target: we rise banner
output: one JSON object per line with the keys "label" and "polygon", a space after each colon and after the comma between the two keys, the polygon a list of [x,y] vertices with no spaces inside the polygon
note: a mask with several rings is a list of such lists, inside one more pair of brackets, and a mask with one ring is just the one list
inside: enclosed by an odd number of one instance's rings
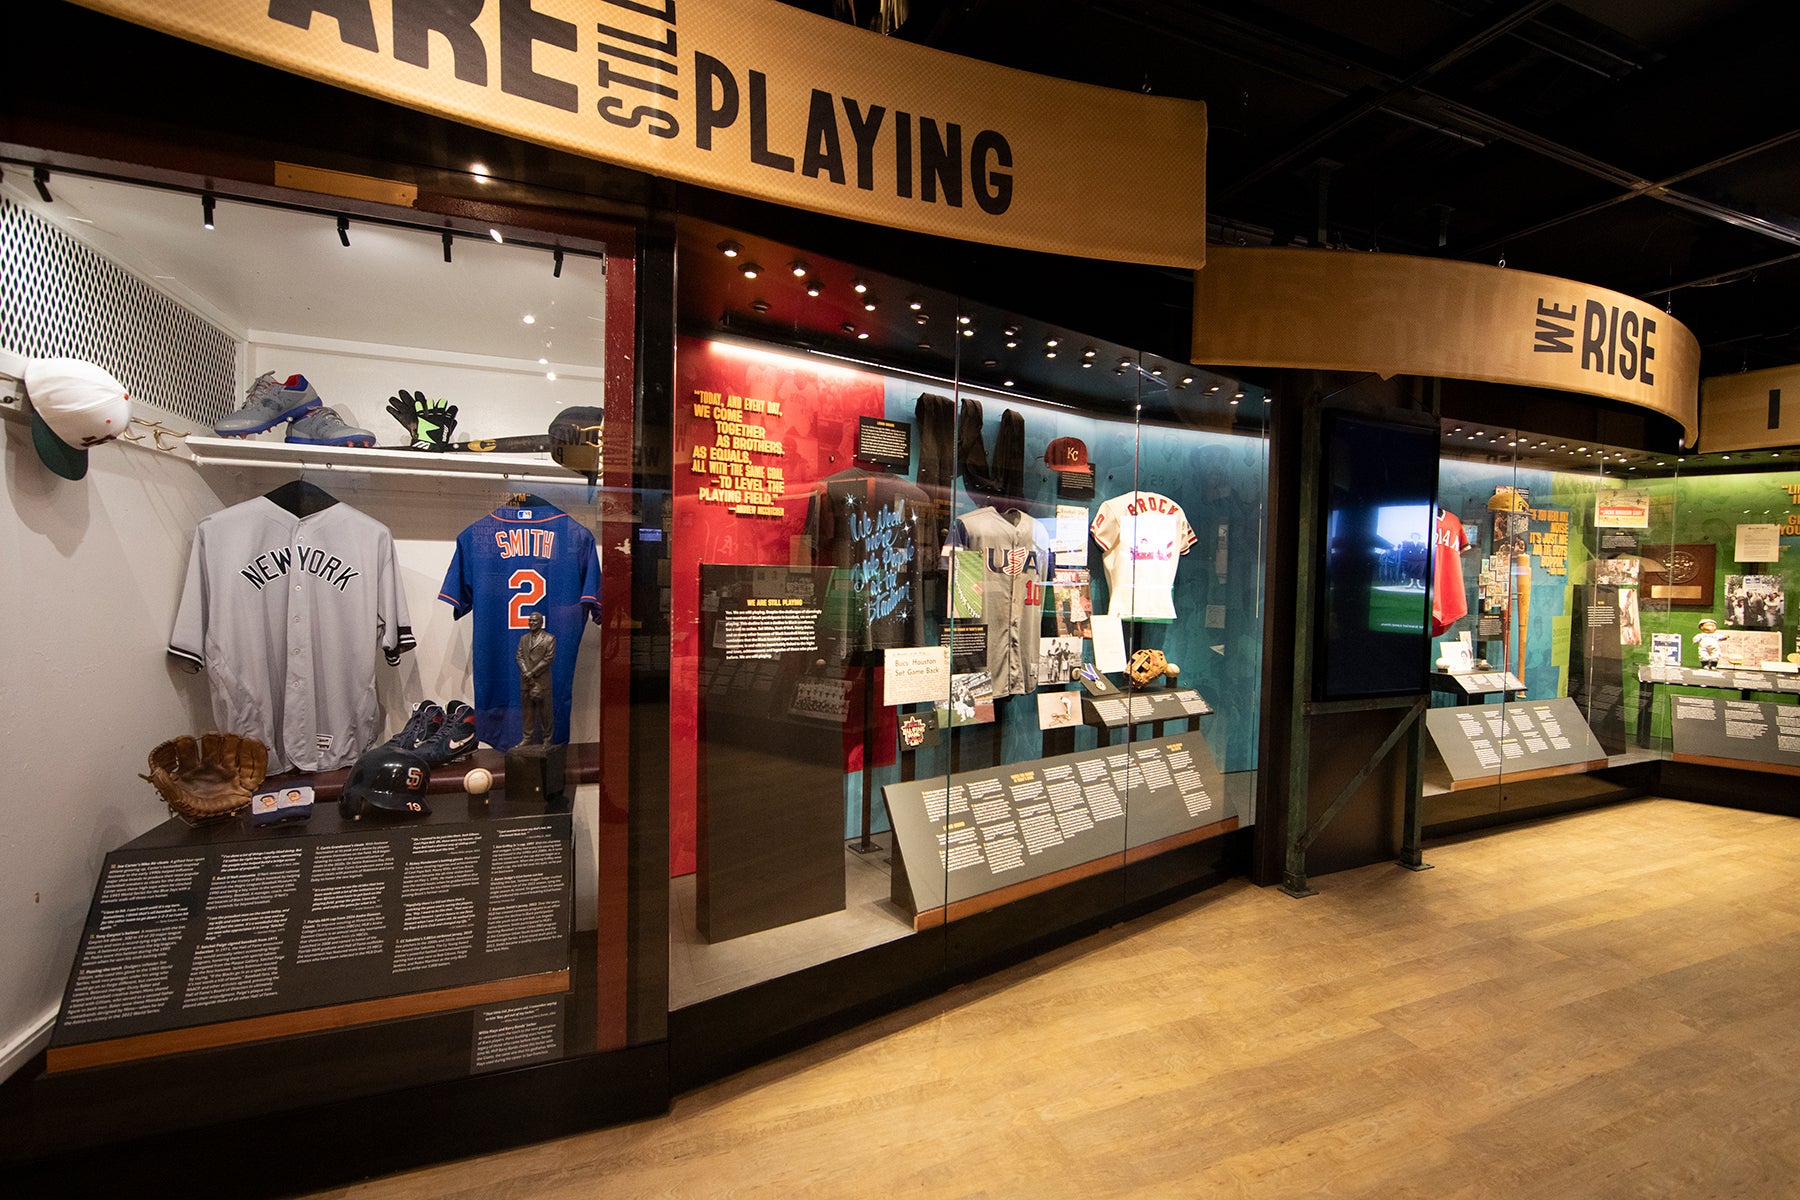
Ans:
{"label": "we rise banner", "polygon": [[1190,268],[1205,264],[1205,105],[1054,80],[905,43],[768,0],[81,0],[87,7],[285,70],[559,149],[718,189],[838,216],[985,243],[1078,256]]}

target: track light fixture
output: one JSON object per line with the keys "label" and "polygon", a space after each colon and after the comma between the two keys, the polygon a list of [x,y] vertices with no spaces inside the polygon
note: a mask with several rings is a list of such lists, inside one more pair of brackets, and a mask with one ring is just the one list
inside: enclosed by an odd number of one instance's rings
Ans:
{"label": "track light fixture", "polygon": [[553,278],[559,278],[562,272],[564,261],[564,253],[562,249],[558,248],[553,251]]}
{"label": "track light fixture", "polygon": [[47,169],[41,166],[34,169],[33,176],[33,182],[38,193],[45,204],[54,203],[54,199],[48,188],[49,174]]}
{"label": "track light fixture", "polygon": [[349,224],[347,216],[340,215],[337,219],[337,233],[342,246],[349,247],[350,243],[348,232]]}
{"label": "track light fixture", "polygon": [[442,234],[443,253],[444,262],[449,263],[453,262],[452,246],[453,239],[451,233],[446,232]]}
{"label": "track light fixture", "polygon": [[211,230],[215,228],[215,197],[209,193],[203,193],[202,198],[203,220],[203,229]]}

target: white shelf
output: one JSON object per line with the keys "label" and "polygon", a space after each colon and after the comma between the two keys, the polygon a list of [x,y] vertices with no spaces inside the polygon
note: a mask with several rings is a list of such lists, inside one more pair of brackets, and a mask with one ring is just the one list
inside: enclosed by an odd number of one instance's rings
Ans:
{"label": "white shelf", "polygon": [[454,452],[433,452],[397,449],[314,446],[262,440],[193,436],[184,440],[186,451],[197,464],[283,470],[305,470],[359,474],[530,481],[568,484],[584,482],[582,474],[561,467],[546,455]]}

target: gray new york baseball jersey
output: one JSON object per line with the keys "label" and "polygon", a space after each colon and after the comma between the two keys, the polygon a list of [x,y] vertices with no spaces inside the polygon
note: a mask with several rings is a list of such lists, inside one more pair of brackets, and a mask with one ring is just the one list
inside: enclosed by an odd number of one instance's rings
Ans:
{"label": "gray new york baseball jersey", "polygon": [[986,625],[988,650],[987,669],[993,678],[993,695],[1000,697],[1032,691],[1038,687],[1039,645],[1046,582],[1052,577],[1052,558],[1047,530],[1028,514],[1015,509],[1004,513],[993,507],[980,507],[955,521],[946,549],[978,551],[983,565],[982,619]]}
{"label": "gray new york baseball jersey", "polygon": [[270,747],[270,772],[291,768],[318,771],[347,765],[380,741],[384,722],[375,689],[376,651],[380,650],[391,664],[414,645],[391,534],[384,525],[340,502],[301,518],[260,496],[202,519],[196,530],[184,589],[168,652],[208,670],[215,722],[220,730],[253,736]]}

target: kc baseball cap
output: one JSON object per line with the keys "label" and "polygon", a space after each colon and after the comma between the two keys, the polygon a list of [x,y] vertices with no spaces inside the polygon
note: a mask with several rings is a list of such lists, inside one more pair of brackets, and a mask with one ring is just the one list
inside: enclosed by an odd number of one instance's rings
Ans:
{"label": "kc baseball cap", "polygon": [[1088,451],[1084,442],[1079,439],[1071,437],[1062,437],[1052,441],[1047,448],[1045,454],[1045,462],[1052,470],[1065,471],[1086,471],[1089,467]]}
{"label": "kc baseball cap", "polygon": [[124,386],[104,369],[86,361],[71,359],[32,360],[26,364],[24,380],[32,411],[31,422],[34,445],[42,461],[55,473],[69,480],[81,480],[87,472],[89,448],[111,441],[124,432],[130,421],[130,402]]}

